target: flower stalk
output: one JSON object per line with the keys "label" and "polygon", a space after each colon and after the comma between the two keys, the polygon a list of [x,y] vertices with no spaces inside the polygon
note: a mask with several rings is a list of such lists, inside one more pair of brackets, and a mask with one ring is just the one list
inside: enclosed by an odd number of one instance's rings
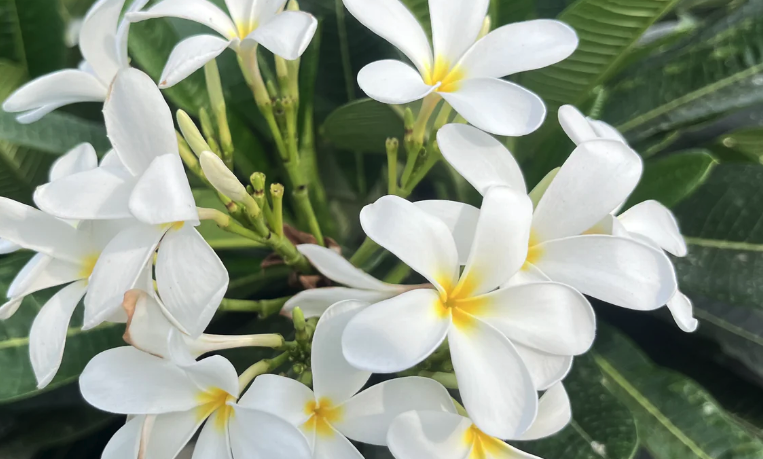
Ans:
{"label": "flower stalk", "polygon": [[[238,312],[257,313],[260,318],[266,318],[279,313],[285,304],[291,297],[284,297],[280,298],[263,300],[249,300],[223,299],[220,306],[220,311],[229,312]],[[275,347],[284,346],[282,343]]]}

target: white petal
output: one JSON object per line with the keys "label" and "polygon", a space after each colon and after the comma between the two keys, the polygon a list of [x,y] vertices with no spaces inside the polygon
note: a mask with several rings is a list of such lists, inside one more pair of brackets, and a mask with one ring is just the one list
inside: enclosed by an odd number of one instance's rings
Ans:
{"label": "white petal", "polygon": [[505,284],[501,287],[509,287],[513,286],[539,282],[547,282],[551,280],[545,274],[532,264],[527,263]]}
{"label": "white petal", "polygon": [[640,179],[643,166],[640,156],[622,143],[609,140],[592,140],[584,143],[577,147],[564,164],[544,194],[537,206],[533,220],[533,236],[537,242],[581,234],[593,226],[622,203],[633,190]]}
{"label": "white petal", "polygon": [[356,300],[372,304],[397,296],[400,292],[380,292],[368,290],[363,290],[340,287],[327,287],[321,288],[311,289],[300,292],[288,300],[285,304],[282,311],[289,314],[294,308],[299,307],[306,318],[319,317],[331,306],[338,302],[348,300]]}
{"label": "white petal", "polygon": [[211,28],[227,38],[232,39],[236,38],[237,34],[235,25],[225,12],[209,1],[205,0],[164,0],[145,11],[129,13],[125,17],[131,22],[137,22],[152,18],[173,17],[190,20],[204,25]]}
{"label": "white petal", "polygon": [[350,365],[345,359],[342,352],[342,335],[349,321],[369,305],[366,303],[355,301],[344,301],[334,305],[326,311],[317,324],[313,338],[311,356],[311,366],[313,374],[313,387],[317,400],[328,398],[334,407],[348,400],[362,388],[371,376],[370,372],[359,370]]}
{"label": "white petal", "polygon": [[130,196],[136,183],[136,179],[127,171],[114,168],[99,167],[91,170],[64,177],[38,187],[34,194],[34,200],[38,207],[49,214],[63,219],[80,220],[120,219],[133,217],[128,206]]}
{"label": "white petal", "polygon": [[65,222],[31,207],[6,198],[0,197],[0,237],[28,249],[77,264],[92,255],[93,247],[72,226]]}
{"label": "white petal", "polygon": [[49,181],[54,181],[64,177],[96,168],[98,164],[98,159],[94,148],[88,143],[83,143],[66,152],[67,153],[56,160],[51,167],[49,174]]}
{"label": "white petal", "polygon": [[[82,71],[69,69],[51,73],[38,78],[26,84],[17,90],[3,102],[2,109],[7,112],[20,112],[37,109],[44,106],[52,106],[56,108],[64,105],[81,102],[98,102],[106,99],[107,89],[99,80],[92,75]],[[28,119],[27,122],[31,122],[42,117],[37,115],[36,119]]]}
{"label": "white petal", "polygon": [[101,459],[134,459],[138,457],[143,429],[146,416],[136,416],[127,421],[111,438],[101,454]]}
{"label": "white petal", "polygon": [[582,293],[618,306],[639,310],[651,310],[661,307],[672,297],[677,287],[675,274],[670,260],[660,251],[633,240],[603,235],[587,235],[555,240],[540,244],[533,249],[540,255],[532,262],[552,280],[570,285]]}
{"label": "white petal", "polygon": [[[203,359],[197,362],[191,361],[180,365],[197,386],[206,392],[212,392],[222,390],[233,396],[237,396],[239,391],[238,376],[234,366],[225,358],[219,355],[215,355]],[[176,365],[179,362],[175,360]]]}
{"label": "white petal", "polygon": [[101,410],[121,414],[159,414],[193,409],[200,404],[199,397],[202,392],[184,370],[169,361],[148,354],[128,346],[113,349],[100,353],[89,362],[79,379],[82,395],[88,403]]}
{"label": "white petal", "polygon": [[536,440],[550,436],[562,430],[570,421],[572,416],[570,402],[569,398],[562,383],[558,383],[547,390],[540,399],[538,407],[538,413],[535,421],[531,427],[517,439],[520,440]]}
{"label": "white petal", "polygon": [[51,287],[68,283],[86,277],[82,265],[59,260],[43,254],[35,254],[18,273],[9,287],[7,293],[7,297],[20,297]]}
{"label": "white petal", "polygon": [[192,192],[179,155],[173,153],[160,156],[153,160],[151,164],[139,180],[135,186],[129,200],[129,207],[133,215],[142,222],[152,224],[162,224],[178,222],[190,222],[194,224],[198,224],[198,214]]}
{"label": "white petal", "polygon": [[111,149],[102,157],[100,163],[100,167],[109,168],[119,168],[127,171],[124,165],[119,158],[119,157],[115,150]]}
{"label": "white petal", "polygon": [[228,414],[219,408],[209,418],[202,429],[194,448],[192,459],[206,459],[210,458],[219,459],[232,459],[232,454],[228,430],[228,419],[222,418]]}
{"label": "white petal", "polygon": [[508,281],[522,266],[526,260],[533,212],[532,203],[526,194],[517,192],[508,187],[492,187],[487,192],[483,200],[474,241],[467,263],[453,295],[462,298],[478,295],[492,291]]}
{"label": "white petal", "polygon": [[[481,30],[486,16],[488,12],[489,0],[475,0],[471,1],[455,0],[430,0],[429,4],[435,59],[440,61],[448,67],[455,65],[464,54],[475,42]],[[503,46],[508,47],[508,41],[504,41]],[[515,45],[511,43],[511,48]]]}
{"label": "white petal", "polygon": [[442,411],[455,413],[455,408],[448,392],[442,385],[430,379],[417,377],[405,377],[384,382],[376,385],[358,394],[342,406],[342,415],[340,420],[332,424],[340,433],[354,441],[383,446],[387,444],[387,434],[392,421],[401,414],[410,411]]}
{"label": "white petal", "polygon": [[569,138],[577,145],[587,141],[598,139],[599,137],[593,129],[591,125],[584,115],[575,107],[571,105],[564,105],[558,109],[558,118],[561,126]]}
{"label": "white petal", "polygon": [[171,229],[163,240],[159,250],[155,269],[158,291],[170,316],[192,337],[198,337],[209,324],[227,289],[229,279],[227,271],[215,252],[195,229],[186,224],[179,230]]}
{"label": "white petal", "polygon": [[610,125],[604,122],[599,120],[594,120],[588,117],[588,120],[599,138],[619,141],[627,145],[628,143],[627,141],[620,132]]}
{"label": "white petal", "polygon": [[632,207],[618,217],[619,221],[628,232],[638,234],[652,240],[661,248],[678,257],[684,257],[687,253],[686,244],[681,234],[676,220],[671,211],[657,201],[650,200],[638,204]]}
{"label": "white petal", "polygon": [[441,314],[442,308],[437,290],[421,289],[404,293],[394,298],[372,305],[360,313],[348,324],[343,336],[342,343],[344,356],[354,367],[377,373],[392,373],[405,370],[421,362],[441,345],[450,327],[450,315]]}
{"label": "white petal", "polygon": [[318,22],[311,14],[300,11],[285,11],[278,14],[272,19],[256,28],[247,38],[252,39],[276,55],[288,60],[296,60],[303,54],[313,37],[317,28]]}
{"label": "white petal", "polygon": [[571,369],[573,361],[573,357],[568,355],[555,355],[542,352],[523,345],[519,343],[513,343],[518,352],[531,374],[537,390],[545,390],[554,384],[565,378]]}
{"label": "white petal", "polygon": [[119,72],[112,86],[109,97],[104,106],[104,116],[110,141],[126,168],[137,177],[144,172],[155,158],[161,155],[178,152],[178,146],[171,112],[161,93],[149,76],[138,70],[128,68]]}
{"label": "white petal", "polygon": [[451,232],[457,247],[459,260],[459,264],[465,265],[468,259],[471,248],[475,235],[480,211],[475,207],[468,204],[452,201],[438,200],[416,201],[415,205],[429,214],[438,218],[446,224]]}
{"label": "white petal", "polygon": [[469,419],[456,414],[446,412],[424,411],[417,412],[411,411],[396,418],[390,427],[387,439],[390,450],[396,459],[465,459],[470,456],[472,444],[464,440],[473,424]]}
{"label": "white petal", "polygon": [[[115,41],[116,43],[118,63],[120,68],[127,68],[130,63],[130,59],[128,55],[128,39],[130,27],[130,23],[125,17],[119,24],[118,28],[117,28]],[[150,0],[133,0],[126,12],[125,15],[130,13],[137,12],[143,9]]]}
{"label": "white petal", "polygon": [[12,253],[18,251],[22,247],[10,241],[0,239],[0,255],[4,255]]}
{"label": "white petal", "polygon": [[344,5],[355,18],[373,32],[386,40],[396,47],[412,61],[422,74],[432,71],[432,54],[430,45],[426,34],[417,20],[405,6],[398,0],[379,0],[372,2],[364,0],[344,0]]}
{"label": "white petal", "polygon": [[230,42],[213,35],[197,35],[188,38],[182,41],[175,47],[170,55],[160,78],[159,88],[168,88],[173,86],[183,80],[190,75],[218,56],[228,47]]}
{"label": "white petal", "polygon": [[675,295],[668,301],[667,306],[671,313],[676,323],[683,332],[694,332],[698,327],[699,323],[693,316],[693,308],[690,299],[685,295],[679,291],[676,291]]}
{"label": "white petal", "polygon": [[38,121],[48,114],[61,107],[69,104],[79,102],[77,101],[64,101],[56,103],[43,105],[39,108],[27,111],[20,114],[16,117],[17,122],[21,124],[30,124]]}
{"label": "white petal", "polygon": [[334,429],[330,425],[331,433],[320,433],[316,435],[313,459],[365,459],[350,441]]}
{"label": "white petal", "polygon": [[361,225],[368,237],[392,253],[439,288],[449,289],[454,285],[459,268],[457,248],[451,233],[446,224],[439,219],[429,215],[408,201],[395,196],[385,196],[374,203],[363,208],[360,214]]}
{"label": "white petal", "polygon": [[206,418],[200,414],[199,407],[186,411],[174,412],[155,416],[153,424],[151,428],[146,449],[146,459],[171,459],[176,458],[183,449],[190,441]]}
{"label": "white petal", "polygon": [[467,326],[452,327],[448,335],[452,359],[464,405],[471,418],[480,430],[492,436],[500,438],[514,438],[529,428],[536,416],[538,400],[536,390],[531,376],[524,363],[511,342],[496,329],[476,318],[471,318]]}
{"label": "white petal", "polygon": [[357,77],[358,83],[363,92],[371,98],[380,102],[388,104],[403,104],[422,99],[437,88],[425,84],[418,71],[407,64],[396,60],[383,60],[369,64],[362,68]]}
{"label": "white petal", "polygon": [[87,288],[87,281],[78,281],[67,286],[60,290],[47,301],[37,315],[32,325],[29,336],[30,342],[29,347],[31,363],[37,380],[39,389],[46,387],[52,380],[58,371],[63,357],[65,344],[70,321],[76,307],[84,295]]}
{"label": "white petal", "polygon": [[511,82],[492,78],[476,78],[464,80],[458,83],[458,88],[453,92],[441,92],[440,94],[450,105],[472,125],[492,134],[508,136],[522,136],[530,133],[539,128],[545,119],[546,109],[541,99],[533,93]]}
{"label": "white petal", "polygon": [[99,79],[107,85],[112,81],[120,67],[117,51],[116,34],[120,16],[125,0],[101,0],[91,7],[83,21],[79,36],[79,48],[84,58],[94,70]]}
{"label": "white petal", "polygon": [[310,262],[313,266],[325,276],[334,281],[352,288],[359,289],[372,290],[388,292],[400,292],[400,286],[385,283],[378,280],[362,270],[355,267],[347,260],[334,250],[314,244],[303,244],[296,247]]}
{"label": "white petal", "polygon": [[16,298],[12,298],[10,299],[0,307],[0,320],[6,320],[13,316],[17,311],[21,305],[25,297],[18,297]]}
{"label": "white petal", "polygon": [[309,403],[315,402],[315,397],[312,391],[305,385],[292,379],[280,376],[266,374],[257,377],[247,391],[239,401],[239,406],[272,414],[295,426],[303,425],[311,416],[306,412],[306,408]]}
{"label": "white petal", "polygon": [[157,299],[152,294],[136,289],[126,292],[122,306],[125,310],[127,315],[127,323],[125,332],[123,337],[126,342],[140,350],[164,358],[170,358],[170,353],[168,347],[168,342],[173,325],[165,316]]}
{"label": "white petal", "polygon": [[557,355],[580,355],[589,349],[595,338],[596,323],[594,311],[586,298],[576,290],[566,285],[550,282],[548,283],[534,283],[505,288],[473,299],[476,308],[472,313],[497,329],[511,340],[516,341],[534,349]]}
{"label": "white petal", "polygon": [[271,414],[249,409],[239,406],[235,406],[235,412],[230,421],[230,441],[234,457],[238,459],[242,458],[253,459],[310,459],[312,455],[309,444],[301,431],[287,422]]}
{"label": "white petal", "polygon": [[224,0],[231,17],[236,24],[249,24],[254,22],[257,18],[254,14],[255,4],[260,3],[268,3],[268,2],[253,0]]}
{"label": "white petal", "polygon": [[438,145],[445,159],[478,191],[484,195],[491,186],[501,185],[509,187],[521,192],[527,192],[521,169],[509,150],[498,140],[486,133],[474,127],[460,124],[448,124],[438,131],[437,138]]}
{"label": "white petal", "polygon": [[146,266],[152,258],[157,245],[164,234],[165,230],[157,226],[147,225],[135,225],[121,232],[105,247],[96,264],[90,279],[90,285],[85,298],[85,309],[84,328],[89,329],[98,325],[118,311],[122,303],[124,294],[129,290],[135,288]]}
{"label": "white petal", "polygon": [[570,56],[577,48],[578,40],[574,30],[566,24],[554,20],[540,19],[506,25],[491,32],[471,47],[458,65],[468,78],[500,78],[522,72],[543,68],[559,62]]}

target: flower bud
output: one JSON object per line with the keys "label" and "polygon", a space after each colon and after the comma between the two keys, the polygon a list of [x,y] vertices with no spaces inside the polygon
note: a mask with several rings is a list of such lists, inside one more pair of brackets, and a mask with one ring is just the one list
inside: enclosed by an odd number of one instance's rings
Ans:
{"label": "flower bud", "polygon": [[193,151],[198,156],[200,156],[202,152],[211,150],[209,146],[193,121],[187,113],[182,110],[178,110],[176,117],[177,119],[178,125],[185,139]]}
{"label": "flower bud", "polygon": [[205,175],[214,188],[223,194],[238,202],[247,202],[248,199],[253,199],[248,194],[245,187],[241,183],[218,156],[208,151],[203,151],[200,156],[200,163]]}

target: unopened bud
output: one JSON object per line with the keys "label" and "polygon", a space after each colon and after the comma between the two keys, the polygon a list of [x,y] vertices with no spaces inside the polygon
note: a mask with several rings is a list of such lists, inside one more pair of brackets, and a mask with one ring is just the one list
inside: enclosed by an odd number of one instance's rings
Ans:
{"label": "unopened bud", "polygon": [[202,152],[211,150],[210,146],[209,146],[193,121],[187,113],[182,110],[178,110],[176,117],[177,119],[178,125],[186,141],[196,155],[200,156]]}
{"label": "unopened bud", "polygon": [[201,152],[200,159],[200,163],[205,175],[214,188],[234,201],[247,203],[247,199],[251,199],[246,189],[220,158],[210,151]]}
{"label": "unopened bud", "polygon": [[300,9],[299,5],[297,0],[292,0],[288,3],[287,10],[290,11],[299,11]]}

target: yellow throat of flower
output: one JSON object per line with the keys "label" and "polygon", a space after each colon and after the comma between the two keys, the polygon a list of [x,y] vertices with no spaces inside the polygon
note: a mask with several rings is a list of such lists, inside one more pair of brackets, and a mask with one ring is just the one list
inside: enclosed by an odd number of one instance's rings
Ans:
{"label": "yellow throat of flower", "polygon": [[245,38],[251,33],[258,28],[258,22],[255,20],[250,20],[248,21],[236,22],[236,26],[237,32],[239,39],[243,40]]}
{"label": "yellow throat of flower", "polygon": [[197,417],[200,422],[218,411],[218,415],[215,421],[215,426],[220,432],[224,432],[227,426],[229,419],[234,415],[233,407],[227,404],[228,401],[234,401],[235,398],[222,389],[214,388],[202,393],[198,396],[199,404],[197,408]]}
{"label": "yellow throat of flower", "polygon": [[452,68],[449,60],[440,56],[435,59],[434,69],[427,69],[423,76],[424,82],[428,85],[432,86],[440,82],[437,92],[452,92],[458,90],[460,81],[464,78],[464,74],[458,65]]}
{"label": "yellow throat of flower", "polygon": [[86,279],[90,277],[92,273],[100,255],[99,253],[95,253],[97,254],[92,254],[85,257],[82,261],[80,274],[81,278]]}
{"label": "yellow throat of flower", "polygon": [[466,444],[471,446],[471,452],[467,459],[487,459],[491,457],[500,457],[499,454],[506,448],[503,442],[495,438],[484,433],[474,425],[473,425],[465,432],[463,440]]}
{"label": "yellow throat of flower", "polygon": [[472,271],[454,287],[448,282],[439,282],[445,291],[440,293],[440,297],[435,306],[436,315],[441,318],[451,315],[453,324],[455,326],[463,331],[471,329],[475,324],[474,315],[479,314],[485,305],[485,301],[478,297],[474,298],[470,297],[474,291],[478,274]]}
{"label": "yellow throat of flower", "polygon": [[309,431],[321,436],[328,437],[333,436],[333,431],[332,424],[341,421],[343,415],[343,411],[341,407],[336,407],[330,399],[324,397],[317,401],[310,401],[305,406],[305,413],[311,417],[304,423],[304,428]]}

